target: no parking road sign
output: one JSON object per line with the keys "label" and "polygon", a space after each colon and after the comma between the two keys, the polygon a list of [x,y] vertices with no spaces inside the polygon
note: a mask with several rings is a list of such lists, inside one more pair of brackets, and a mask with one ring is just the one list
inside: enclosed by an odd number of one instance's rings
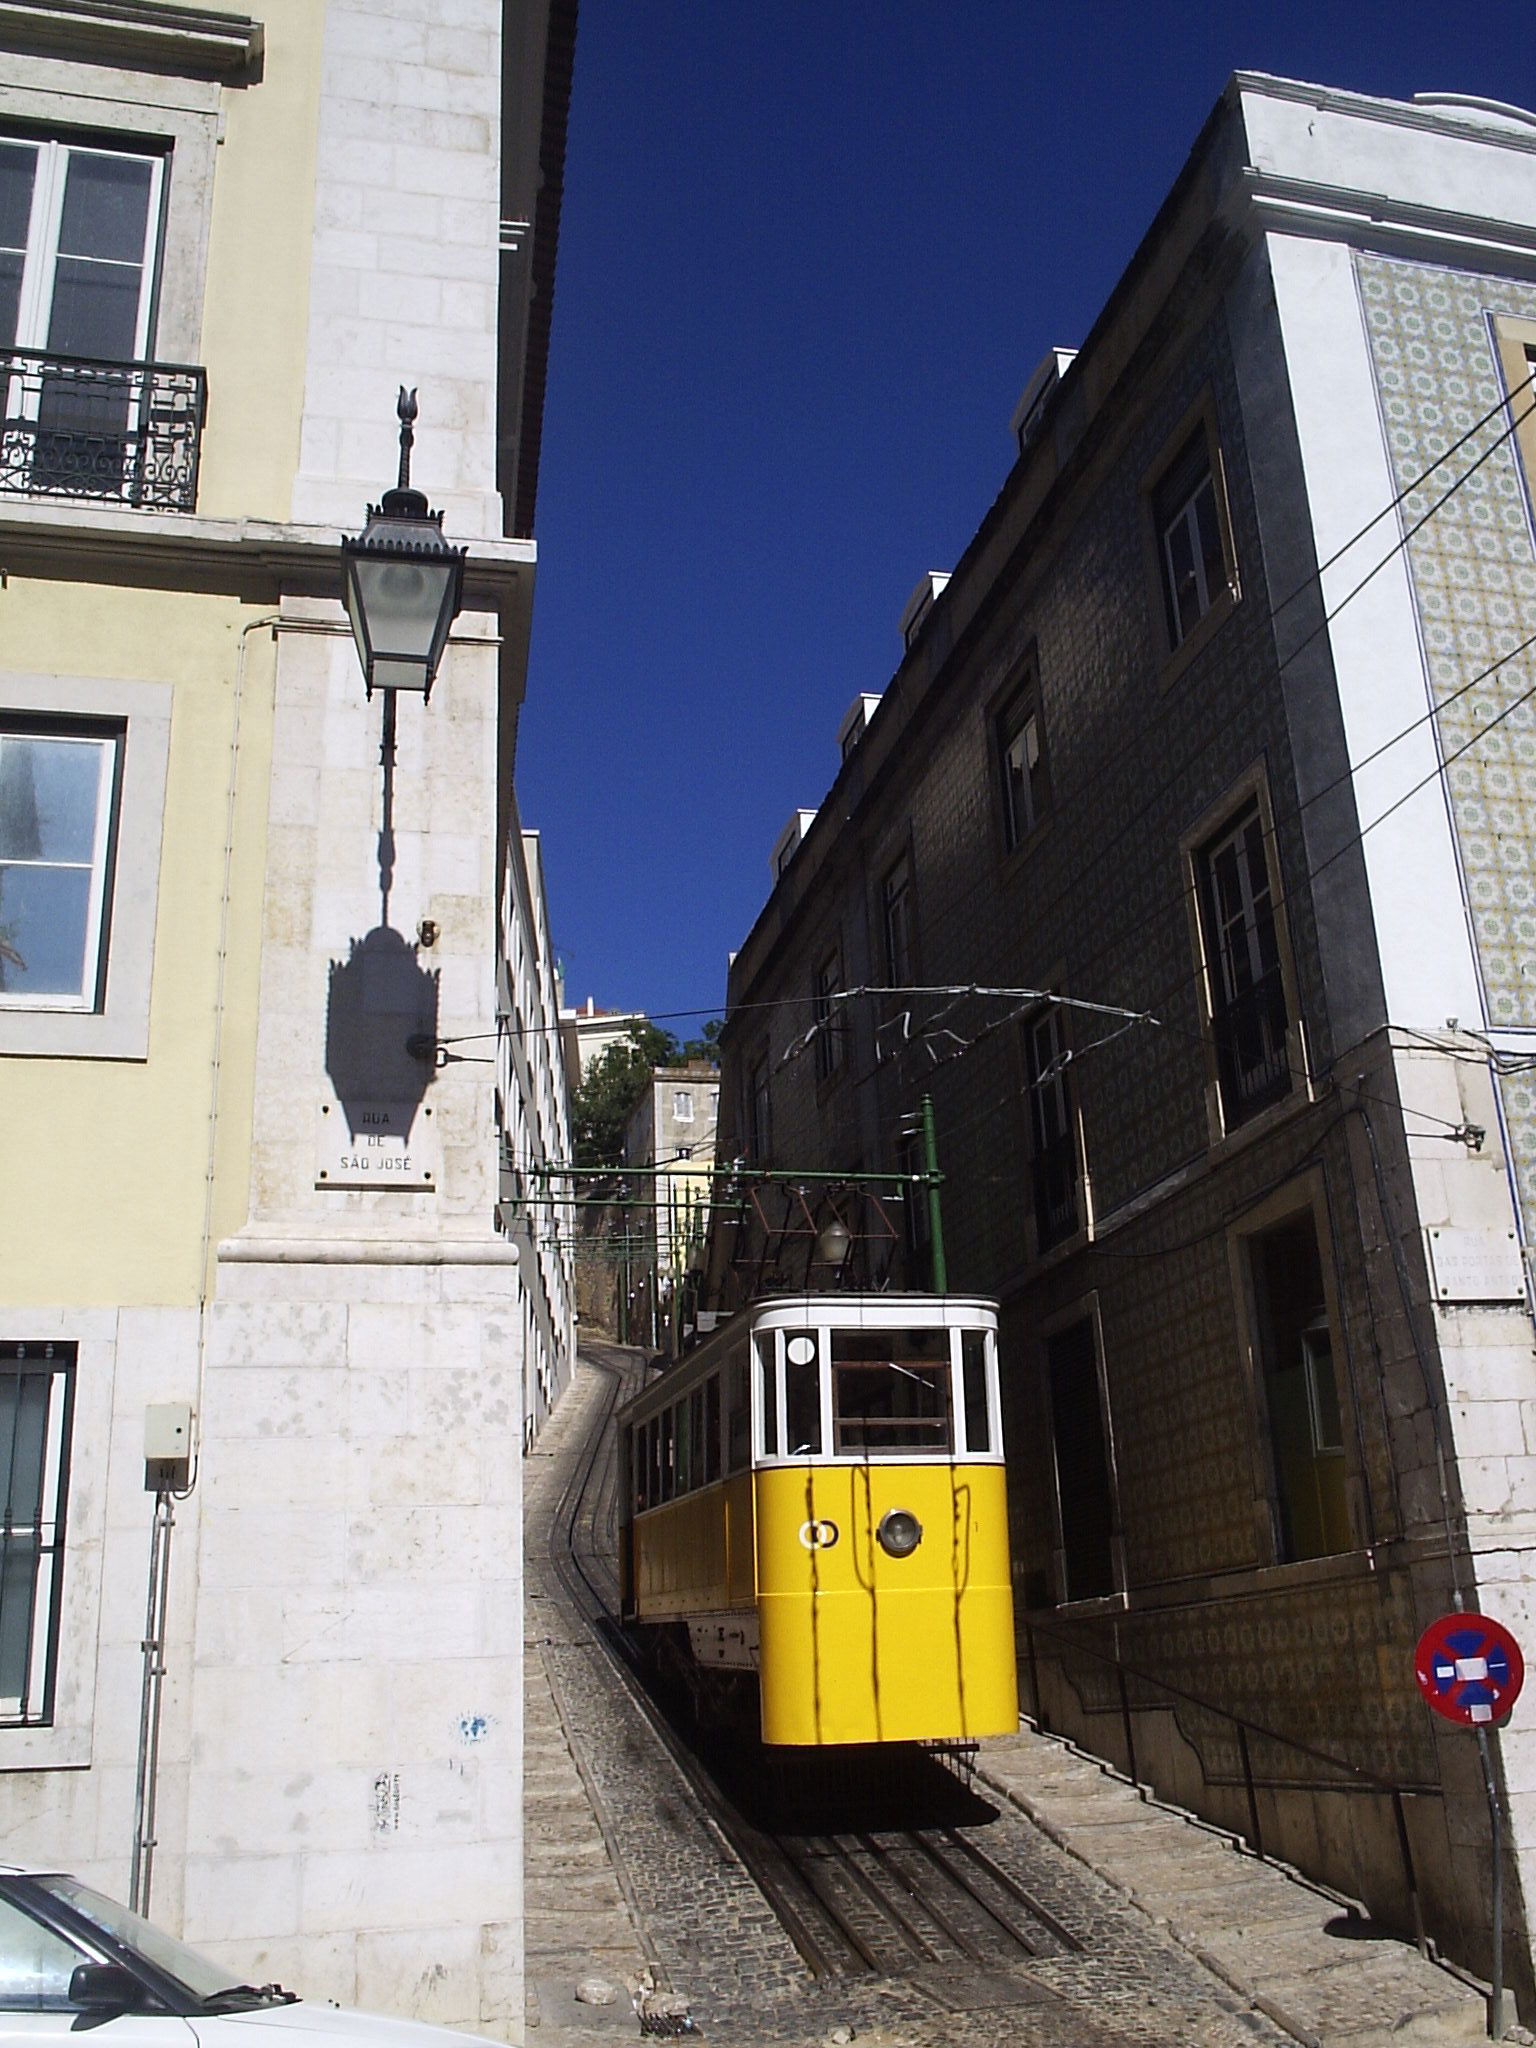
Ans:
{"label": "no parking road sign", "polygon": [[1501,1623],[1481,1614],[1453,1613],[1438,1618],[1426,1628],[1417,1645],[1414,1662],[1415,1681],[1429,1706],[1449,1721],[1480,1729],[1507,1715],[1520,1693],[1524,1676],[1523,1656],[1514,1636]]}

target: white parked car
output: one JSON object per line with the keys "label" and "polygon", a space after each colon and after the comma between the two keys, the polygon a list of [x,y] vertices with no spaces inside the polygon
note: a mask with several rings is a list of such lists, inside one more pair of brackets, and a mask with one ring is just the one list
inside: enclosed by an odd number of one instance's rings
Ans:
{"label": "white parked car", "polygon": [[472,2042],[486,2048],[483,2038],[443,2028],[309,2001],[274,1984],[259,1987],[239,1982],[230,1970],[162,1932],[136,1913],[65,1874],[0,1865],[0,2048],[35,2048],[98,2028],[108,2029],[102,2048],[442,2048]]}

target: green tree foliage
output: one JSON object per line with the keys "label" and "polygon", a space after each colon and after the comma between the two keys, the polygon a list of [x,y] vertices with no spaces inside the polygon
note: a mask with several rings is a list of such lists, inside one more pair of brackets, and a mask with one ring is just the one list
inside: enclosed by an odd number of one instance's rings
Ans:
{"label": "green tree foliage", "polygon": [[710,1020],[700,1036],[681,1045],[675,1035],[647,1021],[629,1026],[628,1037],[607,1047],[588,1067],[572,1097],[574,1164],[591,1167],[622,1164],[626,1125],[655,1068],[673,1066],[694,1060],[718,1061],[719,1020]]}

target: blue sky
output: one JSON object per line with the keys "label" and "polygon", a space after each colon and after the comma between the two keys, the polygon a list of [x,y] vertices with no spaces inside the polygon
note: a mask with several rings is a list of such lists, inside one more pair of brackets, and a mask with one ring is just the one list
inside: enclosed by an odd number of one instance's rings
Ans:
{"label": "blue sky", "polygon": [[1375,1],[1044,5],[1028,0],[582,0],[537,522],[540,563],[517,779],[524,822],[542,831],[554,932],[573,1000],[658,1013],[722,1006],[726,964],[767,898],[770,848],[794,806],[817,804],[836,773],[836,725],[857,692],[882,690],[897,664],[901,606],[923,572],[952,566],[1008,473],[1012,406],[1046,349],[1080,341],[1158,207],[1232,69],[1259,69],[1389,96],[1460,90],[1536,106],[1528,11],[1512,5],[1409,7]]}

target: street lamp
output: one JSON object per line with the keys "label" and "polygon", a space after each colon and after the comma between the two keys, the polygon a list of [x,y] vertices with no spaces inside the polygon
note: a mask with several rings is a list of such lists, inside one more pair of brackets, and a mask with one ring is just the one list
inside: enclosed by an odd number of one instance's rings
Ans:
{"label": "street lamp", "polygon": [[410,487],[409,474],[417,394],[401,387],[397,406],[401,447],[398,486],[385,492],[380,506],[371,506],[362,536],[343,539],[343,593],[370,699],[375,689],[420,693],[426,702],[454,619],[460,609],[466,549],[452,547],[442,536],[443,512],[430,512],[425,495]]}

